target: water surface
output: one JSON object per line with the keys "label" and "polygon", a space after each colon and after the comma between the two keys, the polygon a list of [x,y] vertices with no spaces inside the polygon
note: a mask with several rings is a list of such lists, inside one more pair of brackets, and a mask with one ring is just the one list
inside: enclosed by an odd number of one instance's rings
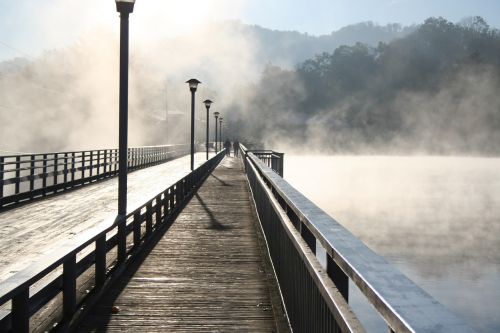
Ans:
{"label": "water surface", "polygon": [[[356,156],[285,156],[285,179],[362,240],[371,248],[394,264],[405,274],[452,311],[464,319],[478,332],[500,333],[500,158]],[[359,294],[352,288],[350,303],[361,312],[361,317],[368,329],[383,332],[388,330],[366,304],[361,303]]]}

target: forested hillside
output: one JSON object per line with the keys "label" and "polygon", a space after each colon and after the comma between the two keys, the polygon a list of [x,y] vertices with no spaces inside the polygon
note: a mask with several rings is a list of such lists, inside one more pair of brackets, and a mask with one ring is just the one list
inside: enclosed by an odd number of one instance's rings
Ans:
{"label": "forested hillside", "polygon": [[500,34],[478,16],[455,24],[441,18],[429,18],[413,32],[405,37],[373,47],[359,43],[353,46],[341,46],[331,53],[323,53],[303,62],[294,70],[285,70],[275,66],[268,66],[259,83],[250,88],[251,94],[242,106],[234,105],[239,112],[239,132],[250,138],[268,138],[270,144],[288,143],[307,151],[316,150],[335,152],[372,152],[376,153],[407,152],[499,154],[500,147]]}

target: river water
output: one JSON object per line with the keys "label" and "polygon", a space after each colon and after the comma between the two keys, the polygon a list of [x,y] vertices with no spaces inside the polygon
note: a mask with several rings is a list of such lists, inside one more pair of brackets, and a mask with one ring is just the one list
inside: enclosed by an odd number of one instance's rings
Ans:
{"label": "river water", "polygon": [[[467,322],[479,333],[500,333],[500,158],[443,157],[343,156],[285,156],[285,179],[357,236],[376,252],[381,255],[440,302]],[[355,287],[351,286],[349,301],[368,330],[378,332],[387,332],[387,328],[372,308],[363,299]]]}

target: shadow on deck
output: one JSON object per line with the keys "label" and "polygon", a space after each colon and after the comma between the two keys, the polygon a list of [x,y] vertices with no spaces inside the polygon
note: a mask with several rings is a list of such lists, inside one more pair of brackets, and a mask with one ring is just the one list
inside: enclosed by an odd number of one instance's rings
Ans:
{"label": "shadow on deck", "polygon": [[78,332],[133,331],[164,332],[168,331],[197,332],[203,331],[272,332],[288,330],[274,278],[249,192],[249,188],[239,159],[226,157],[207,179],[167,231],[154,242],[133,262],[82,320]]}

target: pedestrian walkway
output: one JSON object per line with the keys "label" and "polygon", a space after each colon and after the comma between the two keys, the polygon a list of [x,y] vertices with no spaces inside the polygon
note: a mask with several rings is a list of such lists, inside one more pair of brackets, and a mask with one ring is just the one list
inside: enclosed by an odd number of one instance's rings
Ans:
{"label": "pedestrian walkway", "polygon": [[273,306],[276,292],[271,281],[267,262],[262,254],[262,250],[256,230],[258,223],[249,194],[248,184],[239,159],[227,156],[208,178],[155,246],[128,267],[125,272],[83,320],[79,331],[87,332],[277,332],[275,316],[280,306]]}

